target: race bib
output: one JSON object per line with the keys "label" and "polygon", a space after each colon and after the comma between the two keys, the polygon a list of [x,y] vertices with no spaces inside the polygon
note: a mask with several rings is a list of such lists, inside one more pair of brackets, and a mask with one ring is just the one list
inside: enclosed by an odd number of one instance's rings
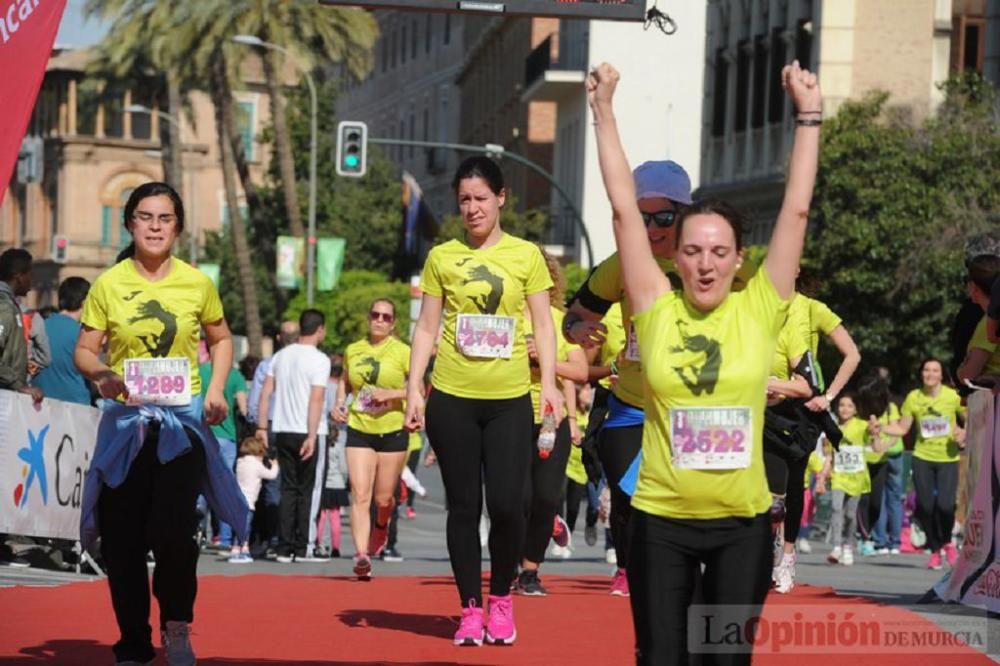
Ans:
{"label": "race bib", "polygon": [[750,407],[687,407],[670,409],[673,466],[679,469],[724,470],[750,467],[753,440],[752,415]]}
{"label": "race bib", "polygon": [[373,397],[373,391],[370,387],[365,387],[358,392],[357,398],[355,403],[356,409],[360,412],[370,415],[375,416],[379,415],[387,411],[387,403],[377,403]]}
{"label": "race bib", "polygon": [[951,423],[950,419],[940,416],[935,417],[927,417],[920,419],[920,428],[922,440],[951,436]]}
{"label": "race bib", "polygon": [[634,325],[629,330],[626,343],[625,356],[626,360],[636,362],[640,362],[640,352]]}
{"label": "race bib", "polygon": [[148,404],[167,406],[185,406],[191,404],[190,364],[188,358],[140,358],[138,359],[126,359],[124,363],[124,379],[129,392],[128,405]]}
{"label": "race bib", "polygon": [[863,447],[859,446],[841,444],[839,450],[835,452],[834,459],[834,468],[836,472],[848,474],[857,473],[863,471],[866,465],[863,455]]}
{"label": "race bib", "polygon": [[498,358],[509,359],[512,355],[515,336],[515,321],[513,317],[486,315],[459,314],[457,322],[456,343],[459,351],[466,356],[477,358]]}

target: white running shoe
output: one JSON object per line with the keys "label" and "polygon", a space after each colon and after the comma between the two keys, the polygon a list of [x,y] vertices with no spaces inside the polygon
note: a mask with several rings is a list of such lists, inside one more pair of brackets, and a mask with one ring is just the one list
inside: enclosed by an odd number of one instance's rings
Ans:
{"label": "white running shoe", "polygon": [[606,562],[609,564],[617,564],[617,557],[615,548],[610,548],[606,550]]}
{"label": "white running shoe", "polygon": [[795,564],[796,558],[794,553],[785,553],[775,571],[774,578],[776,591],[783,594],[790,592],[794,586],[795,568]]}
{"label": "white running shoe", "polygon": [[832,564],[836,564],[840,562],[842,554],[842,548],[839,546],[835,546],[827,556],[827,561]]}
{"label": "white running shoe", "polygon": [[849,546],[844,546],[841,559],[841,563],[845,566],[852,566],[854,563],[854,556],[852,548]]}
{"label": "white running shoe", "polygon": [[796,543],[796,547],[799,553],[808,554],[812,552],[812,548],[810,543],[807,539],[803,538],[799,538]]}

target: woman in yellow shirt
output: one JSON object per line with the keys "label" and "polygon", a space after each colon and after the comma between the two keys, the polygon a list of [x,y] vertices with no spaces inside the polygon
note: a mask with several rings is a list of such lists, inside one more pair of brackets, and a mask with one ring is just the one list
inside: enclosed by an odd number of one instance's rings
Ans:
{"label": "woman in yellow shirt", "polygon": [[[782,69],[782,80],[796,111],[794,142],[784,200],[775,225],[765,263],[742,291],[732,292],[733,279],[743,260],[740,214],[724,204],[699,204],[685,210],[677,222],[675,259],[684,289],[675,292],[653,257],[635,200],[634,183],[620,142],[612,102],[619,73],[603,63],[588,76],[587,89],[594,120],[601,171],[613,211],[614,231],[642,358],[645,413],[641,463],[634,495],[628,576],[638,664],[684,663],[689,649],[687,620],[697,575],[703,565],[704,603],[745,606],[752,615],[758,613],[769,588],[772,560],[769,510],[771,499],[764,473],[762,446],[766,390],[777,338],[794,290],[817,166],[822,98],[815,76],[794,63]],[[751,654],[739,654],[731,662],[750,664]]]}
{"label": "woman in yellow shirt", "polygon": [[[335,422],[348,424],[346,451],[352,501],[351,514],[351,529],[355,547],[354,574],[366,580],[372,569],[371,558],[376,557],[386,546],[390,521],[394,513],[394,496],[407,455],[408,433],[403,427],[405,388],[409,370],[410,348],[395,336],[396,309],[392,300],[378,298],[369,307],[368,336],[347,346],[333,414]],[[373,496],[376,506],[375,525],[371,524],[370,509]],[[345,401],[350,393],[354,398],[348,411]]]}
{"label": "woman in yellow shirt", "polygon": [[942,555],[951,566],[957,558],[957,551],[951,540],[951,533],[954,523],[958,483],[960,449],[964,448],[965,432],[958,424],[964,421],[965,410],[957,391],[944,384],[944,366],[938,359],[928,358],[921,365],[922,387],[911,391],[904,400],[898,424],[872,424],[871,429],[874,436],[880,433],[901,437],[906,435],[916,422],[918,427],[912,461],[913,479],[917,502],[916,517],[927,536],[927,548],[930,552],[927,568],[942,569]]}
{"label": "woman in yellow shirt", "polygon": [[[511,644],[516,638],[510,589],[515,578],[525,531],[524,501],[535,443],[532,439],[531,375],[524,323],[526,309],[530,312],[539,373],[539,412],[551,406],[557,423],[562,417],[563,398],[556,384],[556,345],[548,289],[553,285],[538,246],[504,233],[499,223],[506,195],[502,170],[488,157],[471,157],[461,163],[452,184],[466,231],[465,238],[438,245],[428,255],[421,278],[422,308],[414,333],[407,397],[406,425],[411,431],[425,426],[441,470],[448,505],[447,532],[448,548],[463,613],[453,642],[458,645],[480,646],[484,639],[492,643]],[[490,520],[490,574],[489,623],[485,626],[482,604],[479,526],[484,486]],[[425,402],[422,379],[439,332],[441,336],[431,382],[434,388]]]}

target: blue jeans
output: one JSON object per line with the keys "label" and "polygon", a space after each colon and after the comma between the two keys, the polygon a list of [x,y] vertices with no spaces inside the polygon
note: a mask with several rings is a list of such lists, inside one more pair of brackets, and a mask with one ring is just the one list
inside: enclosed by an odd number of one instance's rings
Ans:
{"label": "blue jeans", "polygon": [[[251,529],[251,527],[254,515],[254,511],[251,506],[251,510],[248,512],[246,524],[246,532],[249,536]],[[249,544],[249,541],[238,544],[243,548],[248,548]]]}
{"label": "blue jeans", "polygon": [[904,487],[903,472],[903,455],[892,457],[886,457],[886,464],[888,472],[885,485],[882,508],[873,533],[876,548],[899,548],[901,544],[901,532],[903,513],[903,491]]}
{"label": "blue jeans", "polygon": [[[222,438],[218,438],[221,454],[223,459],[230,471],[234,471],[237,454],[237,446],[235,441]],[[233,532],[231,526],[219,520],[219,530],[220,542],[222,546],[231,546],[233,541]]]}

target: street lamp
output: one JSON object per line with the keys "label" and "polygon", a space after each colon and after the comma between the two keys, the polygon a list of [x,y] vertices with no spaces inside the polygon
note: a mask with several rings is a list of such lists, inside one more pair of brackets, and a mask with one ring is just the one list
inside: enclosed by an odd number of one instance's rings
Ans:
{"label": "street lamp", "polygon": [[[174,126],[176,130],[177,143],[175,157],[178,161],[178,164],[182,166],[182,160],[183,150],[181,140],[181,126],[178,118],[165,112],[153,109],[141,104],[130,104],[123,108],[124,112],[132,114],[145,114],[154,115]],[[189,242],[189,255],[192,261],[196,265],[198,261],[198,227],[197,216],[193,214],[194,198],[193,188],[187,188],[183,182],[175,184],[181,188],[183,201],[188,204],[191,222],[191,228]]]}
{"label": "street lamp", "polygon": [[[318,109],[316,88],[312,77],[307,69],[296,62],[293,58],[289,57],[290,61],[297,67],[304,76],[309,87],[311,102],[309,181],[308,226],[306,243],[307,303],[311,307],[314,303],[314,285],[316,234],[317,132],[317,117]],[[289,51],[285,47],[265,41],[254,35],[243,34],[235,36],[231,39],[238,44],[274,50],[290,57]]]}

